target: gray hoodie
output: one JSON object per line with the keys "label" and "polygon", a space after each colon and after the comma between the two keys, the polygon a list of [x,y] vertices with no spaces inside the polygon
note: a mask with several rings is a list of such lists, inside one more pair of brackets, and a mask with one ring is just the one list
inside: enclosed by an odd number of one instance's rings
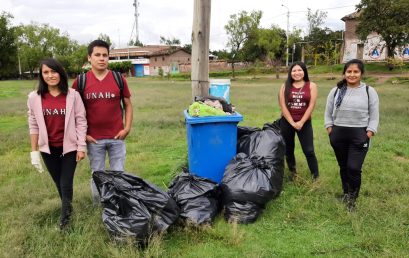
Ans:
{"label": "gray hoodie", "polygon": [[[340,92],[339,89],[335,97],[334,96],[337,87],[333,88],[328,95],[327,100],[325,114],[325,129],[334,125],[348,127],[365,127],[374,133],[377,133],[377,129],[379,122],[379,99],[377,93],[373,87],[369,86],[367,95],[366,88],[366,84],[361,82],[361,84],[357,87],[347,87],[347,90],[341,104],[338,109],[335,106],[335,102]],[[368,101],[368,94],[369,96],[369,104]]]}

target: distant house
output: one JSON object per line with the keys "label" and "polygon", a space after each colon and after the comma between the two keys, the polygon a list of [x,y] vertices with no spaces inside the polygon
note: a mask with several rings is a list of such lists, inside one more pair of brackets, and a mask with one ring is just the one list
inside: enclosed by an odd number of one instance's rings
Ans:
{"label": "distant house", "polygon": [[[385,41],[384,41],[380,35],[374,32],[368,35],[365,41],[359,39],[356,33],[356,28],[359,23],[358,18],[361,12],[355,12],[348,15],[344,16],[341,20],[345,22],[345,29],[344,46],[342,60],[344,63],[350,60],[355,58],[360,59],[366,61],[385,61],[388,55]],[[401,48],[395,48],[395,57],[400,58],[406,61],[409,61],[409,45]]]}
{"label": "distant house", "polygon": [[179,73],[179,67],[181,64],[190,63],[191,59],[191,55],[179,46],[150,45],[141,47],[133,46],[125,48],[111,49],[109,56],[110,62],[115,62],[130,61],[133,65],[132,75],[138,77],[150,75],[158,75],[161,69],[164,75],[171,73]]}

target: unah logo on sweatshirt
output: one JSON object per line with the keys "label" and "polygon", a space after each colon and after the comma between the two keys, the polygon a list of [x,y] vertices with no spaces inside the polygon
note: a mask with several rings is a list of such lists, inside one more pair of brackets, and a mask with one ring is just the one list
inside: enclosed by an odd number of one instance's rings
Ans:
{"label": "unah logo on sweatshirt", "polygon": [[110,99],[115,98],[115,94],[110,92],[91,92],[93,93],[89,93],[85,94],[85,98],[89,100],[90,99]]}
{"label": "unah logo on sweatshirt", "polygon": [[66,109],[64,108],[60,109],[56,108],[53,109],[49,108],[45,108],[47,109],[43,109],[43,115],[46,116],[52,116],[65,115],[66,113]]}

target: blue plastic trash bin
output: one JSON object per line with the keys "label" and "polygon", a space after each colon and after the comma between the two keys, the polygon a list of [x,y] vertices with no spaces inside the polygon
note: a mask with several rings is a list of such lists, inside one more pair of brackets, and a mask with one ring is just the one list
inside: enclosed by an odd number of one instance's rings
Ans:
{"label": "blue plastic trash bin", "polygon": [[224,171],[227,165],[236,154],[237,134],[237,124],[244,119],[242,115],[236,112],[234,115],[199,117],[193,117],[189,115],[187,110],[184,111],[187,132],[188,154],[188,158],[189,170],[192,174],[212,180],[217,183],[220,183],[223,177]]}

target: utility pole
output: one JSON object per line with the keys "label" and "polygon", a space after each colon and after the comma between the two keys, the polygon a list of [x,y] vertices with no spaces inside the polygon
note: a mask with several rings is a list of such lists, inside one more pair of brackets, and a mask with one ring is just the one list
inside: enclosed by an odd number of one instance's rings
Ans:
{"label": "utility pole", "polygon": [[289,13],[289,8],[283,4],[281,5],[286,8],[287,8],[287,21],[286,38],[286,67],[288,67],[289,51],[289,15],[290,11]]}
{"label": "utility pole", "polygon": [[133,6],[135,7],[134,15],[135,17],[135,43],[138,42],[139,42],[139,37],[138,20],[138,15],[139,17],[138,10],[138,4],[139,6],[138,0],[134,0]]}
{"label": "utility pole", "polygon": [[22,73],[21,66],[20,55],[19,51],[20,53],[20,49],[18,46],[17,50],[18,60],[19,76],[19,80],[23,79],[22,78]]}
{"label": "utility pole", "polygon": [[192,29],[192,49],[191,64],[192,96],[192,100],[194,100],[195,96],[208,96],[209,86],[209,44],[210,28],[211,6],[211,0],[194,0],[193,28]]}

